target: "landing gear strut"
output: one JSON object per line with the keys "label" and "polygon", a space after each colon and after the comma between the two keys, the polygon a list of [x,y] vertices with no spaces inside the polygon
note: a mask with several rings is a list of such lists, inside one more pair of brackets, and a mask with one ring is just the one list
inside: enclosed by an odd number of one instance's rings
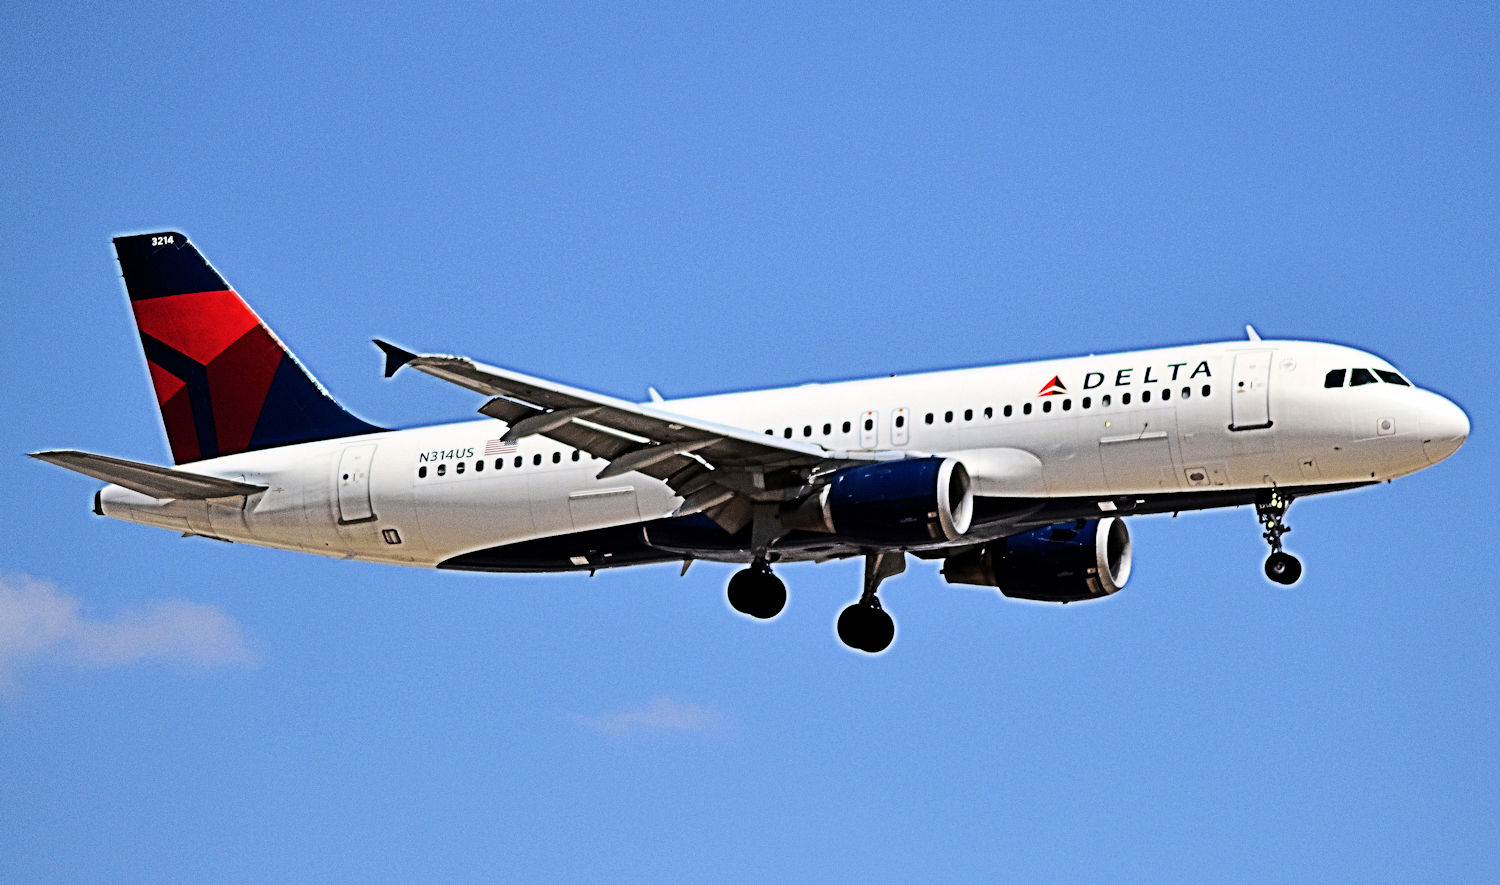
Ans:
{"label": "landing gear strut", "polygon": [[1273,550],[1265,562],[1265,574],[1271,581],[1285,585],[1292,585],[1301,577],[1302,563],[1293,555],[1284,551],[1281,538],[1292,529],[1284,524],[1284,516],[1292,501],[1273,486],[1268,498],[1256,503],[1257,518],[1264,528],[1263,536]]}
{"label": "landing gear strut", "polygon": [[864,590],[860,599],[843,610],[837,619],[837,630],[840,640],[849,647],[872,654],[880,653],[890,646],[895,634],[895,623],[889,614],[884,611],[876,594],[879,584],[886,578],[905,571],[905,551],[891,551],[872,551],[866,554]]}
{"label": "landing gear strut", "polygon": [[730,580],[727,590],[728,601],[735,610],[752,617],[765,620],[776,617],[784,608],[787,598],[786,588],[783,582],[773,574],[765,558],[756,558],[749,567],[736,573]]}

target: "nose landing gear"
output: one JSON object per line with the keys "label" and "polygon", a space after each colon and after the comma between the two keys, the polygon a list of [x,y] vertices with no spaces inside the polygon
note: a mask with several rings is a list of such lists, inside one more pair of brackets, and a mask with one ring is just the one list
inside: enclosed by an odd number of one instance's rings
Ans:
{"label": "nose landing gear", "polygon": [[1284,585],[1291,585],[1298,581],[1302,573],[1302,564],[1298,558],[1284,551],[1281,537],[1292,530],[1284,523],[1284,516],[1292,501],[1273,486],[1268,497],[1256,503],[1257,518],[1264,528],[1263,537],[1271,547],[1272,551],[1265,563],[1265,575],[1273,582]]}

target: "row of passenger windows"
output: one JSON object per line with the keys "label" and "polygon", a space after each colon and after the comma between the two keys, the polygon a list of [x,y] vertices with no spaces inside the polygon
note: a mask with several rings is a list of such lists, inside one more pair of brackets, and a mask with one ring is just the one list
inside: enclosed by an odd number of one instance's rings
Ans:
{"label": "row of passenger windows", "polygon": [[[978,413],[985,420],[992,420],[996,414],[993,407],[987,406],[978,412],[972,408],[961,411],[962,422],[972,422]],[[1329,387],[1342,386],[1344,370],[1336,370],[1328,375],[1325,385]],[[1392,372],[1378,372],[1387,383],[1406,384],[1404,379]],[[1096,403],[1101,409],[1114,405],[1112,394],[1102,394]],[[1045,398],[1040,405],[1040,413],[1054,412],[1054,398]],[[1092,397],[1085,396],[1077,402],[1081,410],[1089,410],[1096,404]],[[1070,412],[1075,402],[1070,396],[1060,400],[1060,412]],[[1161,402],[1169,401],[1174,397],[1172,388],[1164,388],[1157,392]],[[942,413],[942,423],[952,423],[961,416],[952,410]],[[1184,385],[1178,393],[1178,399],[1187,400],[1193,396],[1193,388]],[[465,474],[469,461],[456,461],[453,466],[454,474]],[[1153,390],[1142,390],[1138,400],[1143,404],[1153,402]],[[514,470],[524,467],[527,459],[517,454],[510,460]],[[1131,406],[1133,393],[1124,391],[1118,399],[1121,406]],[[1013,405],[1005,404],[999,412],[1005,418],[1014,417],[1016,410]],[[485,471],[487,462],[478,458],[472,464],[472,471],[477,473]],[[448,463],[438,463],[432,472],[439,477],[446,476]],[[1032,415],[1035,403],[1025,402],[1019,409],[1021,415]],[[494,458],[492,470],[499,471],[506,467],[507,458]],[[933,425],[939,420],[937,413],[929,412],[924,415],[924,424]],[[874,418],[865,417],[862,423],[864,432],[874,431]],[[897,429],[905,428],[905,414],[897,414],[893,424]],[[552,464],[561,464],[564,453],[555,451],[549,456]],[[805,425],[800,429],[803,437],[813,437],[814,425]],[[538,453],[531,456],[532,466],[542,466],[545,457]],[[821,426],[823,437],[832,435],[834,425],[830,422]],[[841,432],[848,433],[853,430],[853,422],[845,420],[840,424]],[[429,466],[420,465],[417,474],[418,478],[428,478]],[[1211,385],[1203,384],[1199,394],[1205,398],[1211,395]],[[568,458],[574,462],[580,461],[583,453],[573,449]],[[781,434],[790,440],[794,435],[794,427],[785,427]],[[1374,383],[1372,379],[1351,381],[1351,385]],[[767,428],[764,434],[775,436],[775,430]],[[1369,374],[1369,370],[1355,369],[1355,373]]]}
{"label": "row of passenger windows", "polygon": [[[487,462],[481,458],[472,462],[472,471],[477,473],[485,471]],[[511,461],[513,468],[518,469],[525,466],[527,459],[523,456],[516,455]],[[463,475],[469,462],[459,461],[453,465],[453,473]],[[433,472],[439,477],[447,475],[448,463],[438,463]],[[500,471],[506,467],[507,458],[495,458],[493,462],[493,470]],[[538,453],[531,456],[532,466],[541,466],[544,462],[544,455]],[[560,464],[563,460],[563,452],[553,452],[550,457],[551,464]],[[426,478],[429,474],[428,465],[420,465],[417,472],[418,478]],[[573,449],[569,459],[574,462],[582,460],[582,452]]]}
{"label": "row of passenger windows", "polygon": [[1379,381],[1400,386],[1412,386],[1405,378],[1393,371],[1362,368],[1338,369],[1329,371],[1325,377],[1325,388],[1340,388],[1345,386],[1346,375],[1349,387],[1360,386],[1375,383]]}
{"label": "row of passenger windows", "polygon": [[[941,414],[942,423],[954,423],[960,416],[963,422],[973,422],[979,415],[985,420],[993,420],[996,410],[989,405],[980,410],[966,409],[961,412],[946,411]],[[1055,398],[1044,398],[1040,405],[1040,412],[1046,414],[1054,411]],[[1156,392],[1160,402],[1173,400],[1174,392],[1170,387]],[[1064,413],[1074,409],[1074,400],[1069,397],[1061,398],[1059,409]],[[1114,402],[1111,394],[1103,394],[1096,403],[1101,408],[1111,407]],[[1077,403],[1085,411],[1095,406],[1095,399],[1085,395]],[[1177,393],[1178,399],[1187,400],[1193,396],[1193,387],[1184,386]],[[1012,404],[1002,406],[1000,413],[1004,418],[1014,417],[1017,410]],[[1133,395],[1130,391],[1119,395],[1119,405],[1124,406],[1132,405]],[[1019,409],[1020,415],[1031,415],[1035,411],[1033,402],[1025,402]],[[1153,390],[1142,390],[1138,402],[1149,403],[1153,401]],[[925,424],[930,425],[937,423],[939,415],[928,411],[923,418]],[[801,435],[808,438],[814,435],[814,425],[803,425]],[[905,427],[905,415],[897,414],[893,423],[897,429]],[[868,432],[874,430],[874,419],[866,417],[863,422],[863,429]],[[824,423],[821,429],[823,437],[832,435],[834,424]],[[795,428],[787,427],[782,429],[782,436],[789,439],[795,435]],[[1200,396],[1207,397],[1211,395],[1211,385],[1201,385]],[[842,433],[851,432],[852,422],[844,421],[841,426]],[[775,435],[774,429],[765,429],[765,435]]]}

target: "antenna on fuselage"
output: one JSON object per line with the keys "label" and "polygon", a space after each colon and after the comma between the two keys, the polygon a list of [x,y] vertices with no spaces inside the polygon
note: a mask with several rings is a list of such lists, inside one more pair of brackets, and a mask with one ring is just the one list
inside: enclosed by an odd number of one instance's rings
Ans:
{"label": "antenna on fuselage", "polygon": [[1261,337],[1257,332],[1252,325],[1246,324],[1245,329],[1249,341],[1260,341]]}

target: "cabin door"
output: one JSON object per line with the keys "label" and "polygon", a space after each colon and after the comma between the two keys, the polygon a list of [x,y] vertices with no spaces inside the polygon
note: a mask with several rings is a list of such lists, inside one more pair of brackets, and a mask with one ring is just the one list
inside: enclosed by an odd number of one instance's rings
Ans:
{"label": "cabin door", "polygon": [[337,484],[337,499],[340,523],[345,524],[375,520],[370,493],[370,471],[376,444],[359,444],[345,447],[340,454]]}
{"label": "cabin door", "polygon": [[1269,379],[1273,352],[1269,350],[1236,353],[1234,363],[1231,396],[1231,423],[1229,429],[1235,431],[1266,429],[1272,426],[1269,410]]}

